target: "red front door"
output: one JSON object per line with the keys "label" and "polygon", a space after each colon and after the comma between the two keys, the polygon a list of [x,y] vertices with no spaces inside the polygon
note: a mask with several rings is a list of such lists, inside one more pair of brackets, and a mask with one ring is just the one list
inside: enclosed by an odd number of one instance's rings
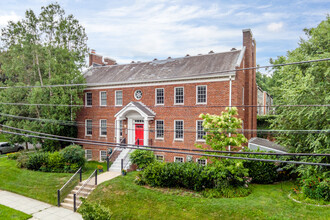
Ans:
{"label": "red front door", "polygon": [[144,125],[142,124],[135,124],[135,145],[145,145],[143,144],[144,140],[143,142],[144,138]]}

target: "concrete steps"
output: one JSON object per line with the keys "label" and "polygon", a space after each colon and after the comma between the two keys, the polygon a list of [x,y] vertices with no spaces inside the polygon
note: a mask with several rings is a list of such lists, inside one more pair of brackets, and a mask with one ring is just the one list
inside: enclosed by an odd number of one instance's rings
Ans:
{"label": "concrete steps", "polygon": [[[62,207],[67,209],[72,210],[74,209],[73,204],[74,206],[74,199],[73,201],[74,195],[74,194],[78,192],[78,191],[84,183],[85,182],[81,182],[70,192],[61,204]],[[87,198],[90,193],[96,188],[95,185],[92,185],[88,184],[86,185],[85,185],[84,189],[81,190],[78,197],[80,197]],[[76,206],[78,209],[81,204],[81,200],[78,198],[76,198]]]}
{"label": "concrete steps", "polygon": [[110,171],[115,172],[121,172],[121,159],[124,159],[125,157],[124,164],[124,169],[126,169],[127,170],[130,166],[131,165],[129,161],[129,153],[130,153],[134,150],[130,149],[126,148],[127,149],[123,149],[111,166],[110,169]]}

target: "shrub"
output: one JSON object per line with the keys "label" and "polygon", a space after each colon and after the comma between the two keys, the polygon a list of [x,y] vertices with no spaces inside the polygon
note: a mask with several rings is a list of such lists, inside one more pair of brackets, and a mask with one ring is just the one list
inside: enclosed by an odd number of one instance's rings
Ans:
{"label": "shrub", "polygon": [[22,168],[27,168],[28,160],[29,162],[29,156],[25,154],[23,154],[17,158],[17,167]]}
{"label": "shrub", "polygon": [[17,160],[19,156],[23,155],[19,152],[14,152],[16,153],[9,153],[7,154],[7,158],[11,160]]}
{"label": "shrub", "polygon": [[301,189],[303,194],[307,197],[318,200],[330,201],[330,178],[327,178],[321,179],[315,176],[311,176],[310,178],[306,179],[305,179],[301,181],[302,185]]}
{"label": "shrub", "polygon": [[34,154],[30,154],[29,156],[29,160],[27,162],[27,168],[31,170],[39,170],[43,165],[43,167],[47,167],[48,160],[49,154],[50,153],[36,153]]}
{"label": "shrub", "polygon": [[155,161],[155,157],[153,152],[152,151],[140,150],[134,150],[130,155],[130,159],[132,163],[137,165],[139,167],[137,168],[143,169],[149,165],[149,164],[154,162]]}
{"label": "shrub", "polygon": [[80,167],[84,167],[86,161],[85,158],[85,153],[81,146],[75,145],[71,145],[66,147],[60,151],[65,162],[71,164],[77,164],[78,168]]}
{"label": "shrub", "polygon": [[246,185],[247,181],[243,178],[248,175],[248,170],[244,168],[242,162],[230,160],[221,160],[207,166],[202,166],[196,163],[164,163],[156,162],[151,164],[143,170],[142,175],[137,178],[136,182],[139,184],[145,183],[154,187],[181,187],[197,191],[201,191],[207,188],[212,189],[210,188],[220,189],[228,187],[238,187]]}
{"label": "shrub", "polygon": [[57,152],[54,152],[49,154],[48,163],[47,165],[50,171],[53,172],[63,172],[64,166],[65,165],[63,156],[61,153]]}
{"label": "shrub", "polygon": [[83,203],[79,210],[80,214],[81,213],[84,220],[107,220],[111,219],[111,216],[112,214],[109,209],[99,204],[89,202],[85,199],[83,198],[79,198],[81,199]]}

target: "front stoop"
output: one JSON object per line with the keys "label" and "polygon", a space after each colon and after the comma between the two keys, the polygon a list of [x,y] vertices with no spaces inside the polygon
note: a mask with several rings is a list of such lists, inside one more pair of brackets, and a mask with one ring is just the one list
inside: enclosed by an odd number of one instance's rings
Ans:
{"label": "front stoop", "polygon": [[[83,182],[81,182],[71,191],[61,204],[62,207],[70,210],[74,210],[73,209],[74,200],[73,202],[74,194],[78,192],[79,188],[85,183]],[[90,193],[95,189],[95,185],[90,185],[88,183],[80,193],[80,197],[87,198]],[[81,204],[81,200],[78,198],[76,198],[76,204],[77,210]]]}

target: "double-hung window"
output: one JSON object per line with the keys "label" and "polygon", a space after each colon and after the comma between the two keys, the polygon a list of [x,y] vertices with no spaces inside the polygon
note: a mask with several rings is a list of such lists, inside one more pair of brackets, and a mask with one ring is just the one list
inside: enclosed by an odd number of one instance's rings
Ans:
{"label": "double-hung window", "polygon": [[175,104],[184,104],[184,87],[176,87],[175,90],[174,98],[175,100]]}
{"label": "double-hung window", "polygon": [[107,136],[107,120],[103,119],[101,119],[100,122],[100,136]]}
{"label": "double-hung window", "polygon": [[85,106],[89,106],[88,107],[92,106],[92,92],[86,92],[85,95]]}
{"label": "double-hung window", "polygon": [[206,85],[200,85],[202,86],[197,86],[196,89],[196,103],[199,104],[206,104],[207,102],[207,89]]}
{"label": "double-hung window", "polygon": [[107,151],[101,150],[100,153],[100,161],[105,161],[107,157]]}
{"label": "double-hung window", "polygon": [[164,121],[162,120],[156,120],[156,139],[163,139],[164,137]]}
{"label": "double-hung window", "polygon": [[118,106],[122,106],[123,104],[123,94],[121,90],[117,90],[119,91],[115,91],[115,105]]}
{"label": "double-hung window", "polygon": [[185,162],[184,161],[184,158],[183,157],[179,157],[175,156],[174,158],[174,162],[181,163]]}
{"label": "double-hung window", "polygon": [[101,91],[100,94],[100,106],[106,106],[107,104],[107,95],[106,91]]}
{"label": "double-hung window", "polygon": [[175,135],[174,139],[177,140],[183,140],[184,136],[184,121],[182,120],[177,120],[179,121],[175,121]]}
{"label": "double-hung window", "polygon": [[85,135],[87,136],[91,136],[92,134],[92,120],[91,119],[87,119],[85,123],[86,123],[85,126]]}
{"label": "double-hung window", "polygon": [[197,161],[197,163],[203,166],[205,166],[207,164],[207,160],[206,159],[202,159],[198,158]]}
{"label": "double-hung window", "polygon": [[162,162],[164,161],[164,155],[156,155],[156,160]]}
{"label": "double-hung window", "polygon": [[205,133],[203,126],[203,121],[201,120],[197,120],[196,125],[196,140],[202,141],[200,140],[204,141],[204,138],[202,138],[206,135],[206,131]]}
{"label": "double-hung window", "polygon": [[155,95],[156,95],[156,99],[155,102],[156,100],[156,105],[163,105],[164,103],[164,88],[156,88]]}
{"label": "double-hung window", "polygon": [[86,149],[85,152],[85,157],[87,160],[91,160],[92,158],[92,150],[90,149]]}

